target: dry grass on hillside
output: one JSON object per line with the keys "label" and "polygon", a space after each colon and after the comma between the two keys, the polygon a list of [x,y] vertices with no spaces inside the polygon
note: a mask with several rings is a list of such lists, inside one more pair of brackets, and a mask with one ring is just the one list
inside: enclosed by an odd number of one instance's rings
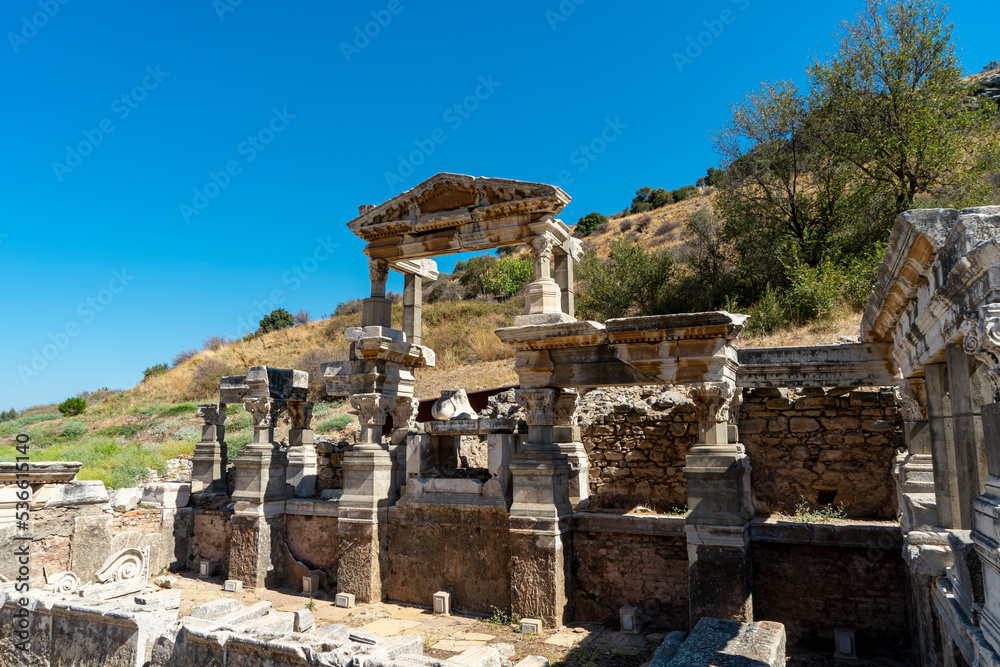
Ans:
{"label": "dry grass on hillside", "polygon": [[686,237],[685,222],[699,209],[705,207],[711,208],[716,197],[715,188],[706,188],[703,195],[646,212],[608,220],[607,229],[600,233],[593,233],[582,240],[585,250],[594,249],[599,257],[607,257],[614,242],[623,237],[631,239],[650,249],[675,249],[684,243]]}
{"label": "dry grass on hillside", "polygon": [[751,337],[743,335],[737,340],[736,347],[747,348],[830,345],[843,343],[842,338],[858,337],[860,333],[862,312],[849,312],[845,309],[830,319],[801,326],[773,332],[769,334]]}

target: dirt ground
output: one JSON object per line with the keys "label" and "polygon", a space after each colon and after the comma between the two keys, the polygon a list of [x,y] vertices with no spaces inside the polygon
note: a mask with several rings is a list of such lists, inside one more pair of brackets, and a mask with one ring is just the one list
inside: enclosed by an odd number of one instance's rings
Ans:
{"label": "dirt ground", "polygon": [[[336,608],[334,592],[322,592],[312,597],[290,587],[241,591],[237,593],[224,592],[222,579],[218,577],[200,578],[191,573],[172,575],[175,588],[181,590],[180,616],[188,615],[195,607],[217,598],[234,598],[247,605],[269,600],[276,611],[295,611],[311,604],[317,626],[340,624],[387,636],[421,635],[425,655],[442,659],[450,658],[468,649],[483,646],[497,646],[505,664],[510,665],[529,655],[545,656],[553,667],[639,667],[650,660],[666,633],[626,634],[598,623],[575,623],[559,629],[545,629],[538,635],[522,634],[515,625],[498,613],[491,617],[462,613],[460,609],[447,616],[433,614],[429,607],[389,602],[359,605],[350,609]],[[789,647],[787,658],[789,667],[832,667],[843,664],[832,659],[832,641],[829,652],[818,646]],[[858,664],[885,667],[907,667],[914,664],[910,657],[885,650],[882,654],[865,656]]]}

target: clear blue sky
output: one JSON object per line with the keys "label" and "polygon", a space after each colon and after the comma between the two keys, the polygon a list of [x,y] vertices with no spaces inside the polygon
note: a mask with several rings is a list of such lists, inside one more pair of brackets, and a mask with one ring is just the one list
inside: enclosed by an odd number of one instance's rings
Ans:
{"label": "clear blue sky", "polygon": [[[440,171],[557,183],[574,198],[561,217],[571,224],[590,211],[621,211],[641,185],[672,188],[693,182],[717,161],[707,135],[726,121],[730,103],[766,78],[800,80],[814,57],[834,50],[831,32],[856,13],[856,4],[714,0],[697,3],[509,0],[501,4],[451,1],[265,2],[258,0],[102,0],[5,0],[1,13],[0,70],[8,101],[0,108],[4,137],[0,262],[5,320],[0,335],[0,409],[59,401],[82,390],[132,387],[144,369],[214,334],[241,335],[278,290],[279,306],[320,316],[368,288],[361,242],[344,227],[360,204],[377,204]],[[964,68],[973,72],[999,56],[995,36],[996,3],[992,1],[951,3]],[[678,67],[675,57],[705,30],[700,54]]]}

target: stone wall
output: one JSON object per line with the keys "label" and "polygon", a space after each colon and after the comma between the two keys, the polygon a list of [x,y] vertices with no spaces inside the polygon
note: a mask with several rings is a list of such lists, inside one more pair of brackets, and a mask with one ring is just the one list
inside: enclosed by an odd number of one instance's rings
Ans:
{"label": "stone wall", "polygon": [[231,541],[231,527],[232,509],[206,509],[196,508],[193,516],[194,530],[191,547],[192,555],[191,563],[192,567],[198,567],[202,560],[209,560],[218,564],[218,571],[223,574],[227,573]]}
{"label": "stone wall", "polygon": [[683,517],[639,517],[592,513],[578,513],[574,516],[573,557],[571,568],[574,572],[576,617],[580,620],[598,621],[617,626],[619,621],[619,607],[636,606],[642,630],[674,630],[686,628],[688,623],[688,559]]}
{"label": "stone wall", "polygon": [[451,592],[452,606],[459,611],[490,613],[492,606],[507,611],[511,605],[510,574],[511,549],[507,510],[503,507],[483,507],[450,505],[396,506],[389,510],[388,556],[389,560],[389,575],[385,591],[387,599],[429,605],[435,591]]}
{"label": "stone wall", "polygon": [[663,510],[683,507],[687,504],[686,483],[682,470],[687,450],[697,442],[698,430],[693,403],[676,393],[659,389],[655,390],[615,390],[601,389],[588,392],[581,403],[580,416],[581,433],[590,464],[590,490],[596,504],[609,501],[613,503],[615,497]]}
{"label": "stone wall", "polygon": [[112,523],[112,532],[116,534],[123,532],[137,532],[145,534],[158,533],[162,531],[162,511],[157,508],[138,507],[132,510],[124,511],[116,510]]}
{"label": "stone wall", "polygon": [[301,515],[287,514],[285,523],[286,537],[286,544],[293,557],[311,569],[318,569],[326,573],[328,582],[337,582],[338,548],[338,516]]}
{"label": "stone wall", "polygon": [[891,473],[892,461],[897,449],[903,447],[901,423],[893,394],[889,391],[853,391],[844,395],[831,395],[820,390],[807,390],[801,395],[778,389],[746,390],[739,414],[739,434],[753,465],[752,487],[762,512],[794,513],[796,505],[804,500],[811,506],[844,503],[848,518],[893,519],[896,512],[896,497]]}
{"label": "stone wall", "polygon": [[754,618],[785,623],[790,643],[820,639],[832,641],[834,628],[855,629],[860,649],[875,645],[886,648],[898,645],[906,650],[909,641],[905,587],[906,572],[900,549],[856,546],[844,547],[825,545],[752,542],[751,550],[754,591]]}
{"label": "stone wall", "polygon": [[316,443],[317,459],[317,480],[316,493],[329,489],[341,489],[343,480],[342,466],[344,451],[351,447],[350,443],[343,441],[336,443],[322,441]]}

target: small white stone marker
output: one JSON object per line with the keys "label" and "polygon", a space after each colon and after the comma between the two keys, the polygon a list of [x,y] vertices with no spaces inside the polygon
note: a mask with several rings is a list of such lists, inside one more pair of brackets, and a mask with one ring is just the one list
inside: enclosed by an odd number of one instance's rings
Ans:
{"label": "small white stone marker", "polygon": [[355,595],[348,593],[338,593],[336,596],[336,606],[342,608],[353,608],[355,605]]}
{"label": "small white stone marker", "polygon": [[627,634],[638,634],[639,630],[636,615],[636,607],[620,607],[620,618],[621,632]]}
{"label": "small white stone marker", "polygon": [[542,621],[539,619],[523,618],[521,621],[521,634],[540,634],[542,627]]}
{"label": "small white stone marker", "polygon": [[227,592],[238,592],[242,591],[243,586],[243,582],[241,580],[229,579],[224,582],[224,590]]}
{"label": "small white stone marker", "polygon": [[846,629],[834,629],[834,635],[836,651],[833,657],[837,660],[858,661],[858,657],[856,652],[855,631]]}
{"label": "small white stone marker", "polygon": [[303,593],[312,595],[318,592],[319,588],[319,574],[310,574],[302,576],[302,589]]}
{"label": "small white stone marker", "polygon": [[443,591],[438,591],[433,596],[433,613],[435,614],[450,615],[450,606],[451,602],[450,597],[450,593]]}
{"label": "small white stone marker", "polygon": [[215,568],[215,563],[210,560],[201,560],[200,563],[199,576],[205,577],[214,574]]}

